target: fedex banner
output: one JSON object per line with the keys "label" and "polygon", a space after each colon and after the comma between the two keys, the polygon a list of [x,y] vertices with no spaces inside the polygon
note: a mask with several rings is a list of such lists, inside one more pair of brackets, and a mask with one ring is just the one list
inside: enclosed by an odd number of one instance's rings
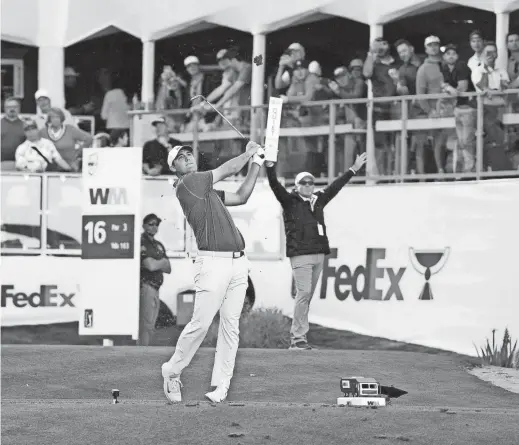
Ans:
{"label": "fedex banner", "polygon": [[310,311],[311,321],[328,327],[450,350],[471,355],[475,353],[473,343],[481,344],[494,328],[502,335],[507,326],[515,336],[519,335],[519,285],[516,256],[519,245],[519,180],[502,180],[477,183],[447,183],[378,187],[345,187],[326,209],[326,220],[332,253],[325,261],[322,277],[314,295]]}

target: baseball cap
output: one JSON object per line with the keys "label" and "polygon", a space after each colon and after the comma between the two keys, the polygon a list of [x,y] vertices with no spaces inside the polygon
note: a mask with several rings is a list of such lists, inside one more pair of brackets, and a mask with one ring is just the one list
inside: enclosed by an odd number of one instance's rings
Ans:
{"label": "baseball cap", "polygon": [[64,76],[72,76],[76,77],[79,76],[79,73],[75,71],[76,70],[72,67],[66,67],[64,70]]}
{"label": "baseball cap", "polygon": [[357,58],[358,59],[354,59],[350,62],[349,67],[352,68],[358,67],[363,68],[364,64],[362,60]]}
{"label": "baseball cap", "polygon": [[342,66],[338,67],[334,70],[334,77],[339,77],[348,74],[348,70],[346,67]]}
{"label": "baseball cap", "polygon": [[152,221],[157,221],[158,224],[160,224],[162,220],[156,214],[152,213],[151,213],[147,215],[146,215],[143,220],[143,223],[146,224],[150,223]]}
{"label": "baseball cap", "polygon": [[457,52],[457,46],[455,44],[449,43],[451,44],[447,44],[443,49],[443,53],[445,53],[450,50],[453,50]]}
{"label": "baseball cap", "polygon": [[156,118],[151,122],[152,126],[155,126],[160,123],[166,124],[165,118],[163,117],[159,117],[157,118]]}
{"label": "baseball cap", "polygon": [[313,62],[310,62],[308,68],[309,72],[317,75],[320,76],[322,75],[322,71],[319,62],[315,61],[311,61]]}
{"label": "baseball cap", "polygon": [[228,58],[228,50],[226,49],[222,49],[217,53],[216,57],[217,61],[219,61],[225,58]]}
{"label": "baseball cap", "polygon": [[199,59],[195,56],[189,56],[185,58],[184,62],[184,66],[186,66],[186,67],[191,64],[200,64],[200,63]]}
{"label": "baseball cap", "polygon": [[315,180],[315,176],[308,172],[300,172],[295,178],[295,184],[299,184],[302,179],[307,178],[307,177],[312,179]]}
{"label": "baseball cap", "polygon": [[481,31],[479,30],[473,30],[469,35],[469,40],[473,38],[474,37],[478,37],[483,39],[483,35]]}
{"label": "baseball cap", "polygon": [[304,47],[299,43],[297,42],[293,43],[288,47],[288,50],[299,51],[305,51]]}
{"label": "baseball cap", "polygon": [[439,37],[430,35],[432,36],[429,36],[425,39],[424,46],[426,46],[430,44],[435,43],[440,44],[440,40]]}
{"label": "baseball cap", "polygon": [[308,68],[309,66],[309,62],[305,60],[297,60],[294,65],[294,69],[303,68]]}
{"label": "baseball cap", "polygon": [[25,131],[31,129],[38,129],[37,123],[34,120],[30,119],[25,119],[23,122],[23,130]]}
{"label": "baseball cap", "polygon": [[192,154],[193,150],[191,146],[183,145],[177,145],[170,150],[168,154],[167,163],[170,168],[177,157],[180,151],[183,150],[187,150],[191,152]]}
{"label": "baseball cap", "polygon": [[47,90],[43,89],[40,89],[36,91],[35,95],[35,99],[37,100],[42,97],[50,98],[50,96]]}

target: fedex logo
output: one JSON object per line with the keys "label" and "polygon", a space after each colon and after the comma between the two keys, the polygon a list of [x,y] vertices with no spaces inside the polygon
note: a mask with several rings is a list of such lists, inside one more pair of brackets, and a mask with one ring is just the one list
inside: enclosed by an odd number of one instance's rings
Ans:
{"label": "fedex logo", "polygon": [[[326,298],[329,282],[331,280],[336,298],[341,301],[346,300],[351,293],[356,301],[364,299],[385,301],[390,299],[394,296],[395,300],[403,300],[403,295],[400,286],[400,282],[406,270],[404,267],[396,269],[384,267],[380,267],[378,262],[385,259],[386,249],[382,248],[368,248],[366,252],[366,258],[365,265],[359,265],[353,270],[347,265],[330,266],[330,259],[337,259],[338,255],[338,249],[333,248],[330,255],[324,261],[320,295],[321,300]],[[388,277],[390,284],[386,292],[377,287],[377,279]],[[362,276],[361,283],[358,282]]]}
{"label": "fedex logo", "polygon": [[101,188],[89,189],[89,193],[90,201],[92,205],[128,205],[128,197],[127,188],[115,187],[113,188]]}
{"label": "fedex logo", "polygon": [[35,308],[38,307],[63,307],[67,306],[71,307],[75,307],[75,306],[72,300],[76,293],[71,293],[69,294],[56,292],[58,286],[54,285],[41,285],[39,292],[30,293],[18,292],[14,291],[15,286],[11,285],[1,285],[1,308],[6,307],[9,301],[11,301],[12,305],[18,308],[22,308],[28,306]]}

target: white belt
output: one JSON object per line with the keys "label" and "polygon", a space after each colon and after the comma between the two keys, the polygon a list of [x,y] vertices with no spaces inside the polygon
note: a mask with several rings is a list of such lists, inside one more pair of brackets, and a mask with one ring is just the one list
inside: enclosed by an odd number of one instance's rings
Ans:
{"label": "white belt", "polygon": [[198,251],[198,256],[222,257],[225,258],[239,258],[244,256],[246,252],[242,251],[235,252],[213,251]]}

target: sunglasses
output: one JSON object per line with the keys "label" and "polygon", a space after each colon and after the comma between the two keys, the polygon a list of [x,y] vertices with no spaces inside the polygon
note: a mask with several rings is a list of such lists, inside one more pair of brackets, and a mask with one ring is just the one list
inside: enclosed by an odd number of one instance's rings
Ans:
{"label": "sunglasses", "polygon": [[301,185],[310,186],[314,185],[314,181],[308,180],[306,181],[300,181],[299,184]]}

